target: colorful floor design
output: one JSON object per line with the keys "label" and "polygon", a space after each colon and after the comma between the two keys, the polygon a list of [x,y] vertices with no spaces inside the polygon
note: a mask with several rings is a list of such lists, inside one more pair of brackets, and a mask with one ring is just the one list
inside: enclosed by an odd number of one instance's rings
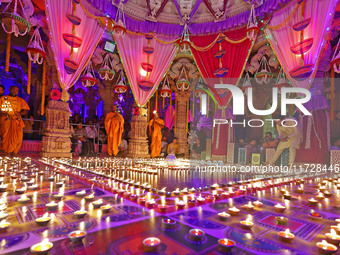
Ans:
{"label": "colorful floor design", "polygon": [[[162,241],[155,254],[163,255],[209,254],[213,255],[226,254],[218,248],[217,240],[221,238],[229,238],[235,241],[236,245],[231,254],[319,254],[314,244],[325,238],[324,234],[327,233],[334,220],[340,217],[336,210],[322,210],[326,208],[337,208],[340,201],[340,195],[335,191],[333,196],[319,206],[314,207],[305,202],[316,194],[315,182],[312,180],[304,186],[309,191],[302,194],[294,194],[294,189],[286,184],[285,189],[290,189],[294,197],[290,200],[284,200],[279,192],[279,188],[269,189],[264,192],[252,192],[195,206],[187,206],[182,210],[177,210],[172,197],[166,199],[169,208],[168,213],[162,213],[157,209],[149,209],[125,198],[101,188],[71,177],[69,182],[73,185],[67,185],[62,207],[54,213],[56,218],[47,226],[37,226],[34,220],[46,213],[45,204],[51,201],[51,196],[48,190],[49,182],[44,181],[37,193],[36,203],[22,205],[15,201],[20,196],[9,192],[7,197],[9,201],[7,210],[10,214],[7,220],[13,223],[7,232],[0,233],[0,254],[16,255],[21,254],[30,254],[29,247],[47,237],[53,242],[54,246],[50,254],[54,255],[67,254],[87,255],[122,254],[127,255],[146,254],[143,249],[142,242],[145,238],[152,236],[157,237]],[[88,215],[83,219],[78,219],[72,214],[81,207],[81,199],[76,196],[76,192],[85,189],[87,194],[94,192],[96,198],[102,198],[104,202],[112,205],[112,210],[108,213],[102,213],[97,209],[90,210]],[[71,243],[67,235],[76,229],[85,229],[89,235],[80,243]],[[227,221],[221,221],[216,213],[228,210],[231,206],[236,206],[241,210],[239,216],[233,216]],[[290,244],[278,240],[277,232],[288,228],[296,235],[296,239]],[[194,241],[190,239],[188,231],[193,228],[202,229],[207,235],[200,241]],[[251,215],[255,224],[252,230],[246,230],[241,227],[239,222]],[[245,211],[242,206],[256,200],[260,200],[263,204],[263,208],[256,208],[252,211]],[[162,224],[163,218],[169,218],[177,221],[176,227],[172,229],[166,229]],[[286,226],[278,225],[275,220],[276,216],[288,217],[289,221]],[[321,213],[322,219],[312,220],[308,215],[311,209]],[[278,203],[285,204],[288,209],[282,213],[275,212],[274,206]],[[211,191],[204,191],[202,197],[212,195]],[[152,194],[159,205],[160,195]]]}

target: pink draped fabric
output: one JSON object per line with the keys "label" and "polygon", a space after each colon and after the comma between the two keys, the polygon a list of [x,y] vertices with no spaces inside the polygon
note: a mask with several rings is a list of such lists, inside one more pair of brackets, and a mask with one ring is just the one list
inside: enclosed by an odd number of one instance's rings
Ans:
{"label": "pink draped fabric", "polygon": [[[276,30],[272,30],[266,26],[265,31],[278,58],[288,77],[294,86],[299,87],[308,88],[312,81],[316,73],[318,64],[318,58],[323,47],[326,35],[329,31],[330,22],[332,19],[335,5],[338,0],[304,0],[305,6],[304,18],[301,15],[302,4],[301,3],[290,21],[285,24],[282,28]],[[300,33],[293,30],[292,25],[303,20],[311,18],[309,26],[304,29],[304,39],[313,38],[313,45],[309,51],[304,56],[304,65],[313,64],[314,68],[313,71],[309,77],[303,81],[298,81],[292,78],[289,74],[290,71],[300,66],[300,62],[301,56],[293,54],[290,47],[300,41]],[[297,1],[290,1],[292,2],[282,9],[274,13],[269,25],[274,26],[280,25],[282,23],[291,15],[297,5]]]}
{"label": "pink draped fabric", "polygon": [[41,141],[25,140],[24,140],[20,149],[20,152],[41,152],[42,144],[42,142]]}
{"label": "pink draped fabric", "polygon": [[166,111],[165,116],[165,126],[170,130],[174,127],[175,121],[175,108],[176,107],[172,106],[172,113],[170,118],[170,105],[169,107]]}
{"label": "pink draped fabric", "polygon": [[[228,151],[227,152],[228,143],[233,142],[234,142],[234,127],[231,127],[228,122],[228,124],[216,124],[213,128],[212,150],[212,155],[215,156],[226,156]],[[214,119],[225,119],[229,121],[232,119],[235,119],[235,117],[232,113],[232,110],[228,108],[227,109],[223,108],[225,109],[220,109],[215,112]],[[222,115],[222,110],[225,111]]]}
{"label": "pink draped fabric", "polygon": [[173,44],[163,44],[154,39],[151,40],[150,47],[154,48],[154,53],[149,55],[149,63],[153,65],[153,71],[149,75],[149,81],[153,82],[153,88],[149,91],[144,91],[139,88],[138,81],[146,78],[141,75],[143,69],[142,69],[141,65],[143,62],[147,63],[147,55],[143,51],[143,47],[147,46],[147,40],[144,35],[139,35],[126,33],[124,37],[115,37],[122,61],[136,101],[139,106],[143,106],[146,104],[157,88],[173,59],[178,48]]}
{"label": "pink draped fabric", "polygon": [[64,58],[70,58],[71,47],[63,40],[63,34],[65,33],[72,34],[72,23],[67,19],[66,14],[68,13],[72,13],[73,0],[46,0],[46,12],[48,24],[50,29],[52,50],[54,54],[59,72],[61,85],[65,91],[67,90],[75,84],[91,57],[104,31],[104,27],[101,26],[97,20],[86,15],[82,7],[78,4],[76,8],[76,16],[81,18],[81,24],[75,28],[75,35],[82,39],[82,45],[74,51],[72,60],[78,63],[79,66],[75,73],[71,74],[72,75],[67,74],[64,68]]}
{"label": "pink draped fabric", "polygon": [[[303,129],[303,141],[299,150],[297,150],[296,157],[296,162],[315,163],[321,163],[326,164],[329,160],[329,147],[327,134],[330,127],[330,122],[328,112],[323,109],[313,111],[312,116],[303,116],[301,121]],[[310,133],[310,136],[307,134]]]}

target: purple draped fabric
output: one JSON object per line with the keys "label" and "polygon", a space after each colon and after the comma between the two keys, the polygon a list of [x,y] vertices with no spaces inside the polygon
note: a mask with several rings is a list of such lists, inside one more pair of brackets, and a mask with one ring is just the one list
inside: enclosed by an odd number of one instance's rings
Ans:
{"label": "purple draped fabric", "polygon": [[[202,1],[203,0],[197,0],[191,12],[190,17],[188,21],[190,21],[193,17],[194,15],[197,11]],[[180,14],[181,19],[183,19],[183,17],[180,11],[180,6],[179,8],[178,0],[174,0],[174,3],[178,12],[179,16]]]}
{"label": "purple draped fabric", "polygon": [[[250,9],[249,11],[230,17],[223,21],[217,22],[202,23],[188,24],[188,28],[192,35],[213,34],[222,31],[230,30],[230,29],[247,24],[250,13]],[[151,32],[159,34],[165,34],[171,36],[181,36],[183,31],[184,26],[173,24],[169,24],[147,21],[141,21],[125,16],[126,24],[128,30],[136,32],[147,33]],[[260,6],[255,9],[257,17],[264,17],[265,14],[270,13],[280,8],[280,6],[285,5],[293,0],[267,0]],[[96,9],[102,12],[104,16],[108,15],[115,20],[117,7],[113,5],[112,6],[112,2],[108,0],[85,0],[89,3]]]}

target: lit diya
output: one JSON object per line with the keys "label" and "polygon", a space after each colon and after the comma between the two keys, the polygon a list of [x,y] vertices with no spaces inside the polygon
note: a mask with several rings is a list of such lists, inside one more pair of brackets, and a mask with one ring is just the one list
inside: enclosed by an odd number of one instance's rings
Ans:
{"label": "lit diya", "polygon": [[16,193],[19,194],[24,194],[26,191],[26,187],[22,187],[22,188],[16,190]]}
{"label": "lit diya", "polygon": [[190,237],[191,239],[195,241],[201,241],[204,236],[205,236],[205,232],[203,230],[197,229],[192,229],[189,231]]}
{"label": "lit diya", "polygon": [[11,223],[7,222],[4,218],[4,220],[0,221],[0,232],[4,232],[10,227]]}
{"label": "lit diya", "polygon": [[249,217],[245,220],[240,221],[241,227],[247,230],[251,230],[251,228],[252,228],[254,224]]}
{"label": "lit diya", "polygon": [[257,200],[258,201],[253,202],[253,205],[258,208],[261,208],[263,205],[263,203]]}
{"label": "lit diya", "polygon": [[53,248],[53,243],[49,242],[48,239],[36,244],[32,246],[31,245],[30,252],[33,254],[41,255],[46,254]]}
{"label": "lit diya", "polygon": [[278,232],[278,236],[281,241],[288,242],[292,242],[292,241],[295,237],[296,236],[292,233],[291,233],[289,229],[284,230],[286,231],[282,231]]}
{"label": "lit diya", "polygon": [[112,206],[109,204],[107,204],[100,207],[100,209],[101,209],[103,213],[107,213],[111,210]]}
{"label": "lit diya", "polygon": [[173,228],[175,227],[177,222],[174,220],[167,218],[166,218],[162,220],[162,222],[165,228]]}
{"label": "lit diya", "polygon": [[49,176],[48,179],[48,181],[53,182],[55,179],[55,177],[53,176]]}
{"label": "lit diya", "polygon": [[167,205],[163,204],[159,205],[158,207],[160,210],[160,212],[165,213],[167,211],[168,207]]}
{"label": "lit diya", "polygon": [[185,207],[186,203],[182,200],[178,200],[177,202],[176,200],[176,205],[178,209],[183,209]]}
{"label": "lit diya", "polygon": [[339,246],[340,242],[340,235],[338,235],[334,229],[331,229],[330,233],[326,233],[325,236],[328,238],[326,239],[328,243],[335,244],[333,245]]}
{"label": "lit diya", "polygon": [[224,252],[230,252],[235,245],[235,242],[229,239],[225,238],[221,239],[218,240],[219,248]]}
{"label": "lit diya", "polygon": [[277,216],[275,217],[277,224],[282,225],[287,225],[288,221],[289,221],[288,218],[281,216]]}
{"label": "lit diya", "polygon": [[254,206],[250,200],[248,203],[249,204],[244,205],[243,208],[248,211],[252,211],[254,208]]}
{"label": "lit diya", "polygon": [[91,194],[87,196],[84,197],[86,198],[84,198],[86,202],[91,202],[94,198],[94,193]]}
{"label": "lit diya", "polygon": [[302,187],[298,187],[300,188],[297,188],[297,193],[301,194],[304,193],[304,189]]}
{"label": "lit diya", "polygon": [[315,210],[311,210],[311,212],[309,214],[310,218],[315,219],[321,219],[322,217],[319,213],[314,211]]}
{"label": "lit diya", "polygon": [[331,226],[331,229],[335,230],[338,235],[340,235],[340,223],[337,225],[335,225]]}
{"label": "lit diya", "polygon": [[92,203],[93,207],[96,209],[100,208],[102,206],[103,202],[103,200],[101,199],[99,199],[93,202]]}
{"label": "lit diya", "polygon": [[0,192],[5,192],[7,190],[8,184],[1,184],[0,187]]}
{"label": "lit diya", "polygon": [[201,193],[197,199],[197,202],[201,204],[205,202],[205,197],[204,199],[201,195]]}
{"label": "lit diya", "polygon": [[238,208],[234,207],[230,208],[228,210],[230,214],[230,215],[234,216],[238,216],[240,211]]}
{"label": "lit diya", "polygon": [[161,243],[160,239],[155,237],[150,237],[143,240],[143,248],[145,252],[155,252],[157,250]]}
{"label": "lit diya", "polygon": [[8,213],[4,212],[5,211],[0,211],[0,221],[6,219],[8,217]]}
{"label": "lit diya", "polygon": [[64,184],[64,182],[62,181],[57,183],[56,184],[56,188],[61,188]]}
{"label": "lit diya", "polygon": [[53,201],[51,201],[51,202],[45,205],[48,211],[56,211],[58,207],[59,204]]}
{"label": "lit diya", "polygon": [[189,200],[188,198],[188,205],[191,206],[195,206],[197,202],[197,201],[194,196],[193,194]]}
{"label": "lit diya", "polygon": [[78,197],[82,197],[86,196],[86,192],[87,191],[84,190],[76,192],[76,194]]}
{"label": "lit diya", "polygon": [[146,202],[146,198],[144,197],[139,197],[138,199],[138,203],[141,204],[145,204]]}
{"label": "lit diya", "polygon": [[73,244],[74,243],[80,242],[86,237],[87,233],[85,231],[77,230],[75,231],[73,231],[68,234],[68,236]]}
{"label": "lit diya", "polygon": [[276,211],[281,213],[285,211],[286,207],[280,204],[277,204],[274,206]]}
{"label": "lit diya", "polygon": [[48,213],[46,213],[41,217],[37,218],[35,221],[38,225],[42,226],[46,226],[51,220],[51,216],[50,218]]}
{"label": "lit diya", "polygon": [[149,199],[151,200],[147,200],[145,203],[146,207],[150,209],[154,208],[155,204],[155,200],[153,199]]}
{"label": "lit diya", "polygon": [[132,194],[130,197],[131,201],[135,201],[140,197],[136,194]]}
{"label": "lit diya", "polygon": [[309,204],[313,206],[317,205],[318,201],[316,199],[312,198],[308,200]]}
{"label": "lit diya", "polygon": [[324,193],[319,193],[316,197],[316,199],[321,201],[322,200],[325,198],[323,194]]}
{"label": "lit diya", "polygon": [[328,191],[326,191],[323,193],[325,197],[331,197],[332,195],[333,194]]}
{"label": "lit diya", "polygon": [[21,196],[17,201],[21,204],[25,204],[29,202],[30,200],[30,198],[29,198],[24,194],[22,195]]}
{"label": "lit diya", "polygon": [[334,245],[329,243],[325,240],[322,240],[322,242],[319,242],[316,244],[320,254],[328,255],[331,254],[335,253],[338,249],[337,246]]}
{"label": "lit diya", "polygon": [[230,214],[229,214],[225,212],[220,212],[222,213],[218,213],[218,216],[221,221],[226,221],[230,218]]}
{"label": "lit diya", "polygon": [[38,185],[37,184],[33,184],[33,185],[28,186],[28,188],[30,191],[34,191],[34,190],[38,189]]}
{"label": "lit diya", "polygon": [[74,216],[79,219],[82,218],[84,218],[87,213],[87,211],[83,208],[82,208],[79,210],[74,212]]}
{"label": "lit diya", "polygon": [[290,193],[287,191],[283,194],[284,199],[291,200],[291,196],[292,197]]}
{"label": "lit diya", "polygon": [[62,200],[62,199],[64,195],[63,193],[57,193],[59,194],[55,194],[54,193],[53,198],[58,201]]}

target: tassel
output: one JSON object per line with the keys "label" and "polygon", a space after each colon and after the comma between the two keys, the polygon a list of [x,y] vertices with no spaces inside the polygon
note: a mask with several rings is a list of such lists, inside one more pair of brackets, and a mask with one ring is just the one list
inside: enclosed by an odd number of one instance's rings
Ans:
{"label": "tassel", "polygon": [[334,113],[335,103],[334,105],[335,92],[334,94],[335,90],[334,92],[335,87],[334,80],[335,78],[334,77],[335,75],[334,68],[332,68],[331,73],[331,98],[330,102],[331,100],[331,105],[330,120],[333,121],[334,121],[335,118]]}
{"label": "tassel", "polygon": [[209,97],[210,97],[208,93],[207,98],[207,118],[209,118]]}
{"label": "tassel", "polygon": [[30,94],[31,90],[31,72],[32,66],[32,62],[29,58],[28,65],[28,74],[27,89],[27,93]]}
{"label": "tassel", "polygon": [[187,116],[186,129],[186,133],[188,133],[189,118],[189,110],[190,98],[188,98],[187,105]]}
{"label": "tassel", "polygon": [[11,34],[8,33],[7,36],[7,42],[6,57],[5,71],[8,72],[9,72],[10,55],[11,45]]}
{"label": "tassel", "polygon": [[175,94],[175,132],[176,134],[177,126],[177,119],[178,111],[177,113],[178,109],[178,102]]}
{"label": "tassel", "polygon": [[151,103],[149,99],[148,106],[148,121],[150,121],[150,116],[151,114],[150,109],[150,105]]}
{"label": "tassel", "polygon": [[158,110],[158,90],[157,88],[156,92],[155,105],[155,109],[157,113]]}
{"label": "tassel", "polygon": [[171,91],[170,100],[170,123],[172,119],[172,93]]}
{"label": "tassel", "polygon": [[41,115],[44,115],[45,113],[45,107],[44,109],[45,101],[45,94],[46,78],[46,61],[44,61],[43,64],[43,72],[42,76],[43,74],[42,81],[42,94],[41,111]]}
{"label": "tassel", "polygon": [[163,96],[162,103],[162,109],[164,109],[164,105],[165,99]]}

